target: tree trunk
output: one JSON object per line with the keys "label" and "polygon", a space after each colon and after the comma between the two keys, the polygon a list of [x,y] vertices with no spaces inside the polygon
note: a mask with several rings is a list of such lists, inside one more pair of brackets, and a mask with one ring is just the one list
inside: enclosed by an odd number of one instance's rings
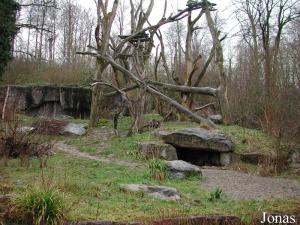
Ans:
{"label": "tree trunk", "polygon": [[221,113],[225,124],[229,124],[231,121],[231,116],[230,111],[229,102],[227,94],[228,90],[226,89],[228,88],[227,83],[227,78],[224,67],[224,63],[223,48],[219,39],[219,32],[216,27],[215,23],[212,18],[209,10],[206,10],[205,13],[207,22],[216,50],[216,62],[218,67],[219,77],[220,84],[218,88],[218,97],[221,109]]}
{"label": "tree trunk", "polygon": [[[92,96],[91,111],[90,116],[89,127],[96,127],[100,118],[100,108],[103,97],[103,87],[100,85],[95,85],[93,88],[92,92]],[[104,71],[102,63],[102,60],[97,58],[97,71],[95,75],[95,80],[100,81],[102,80],[102,74]]]}
{"label": "tree trunk", "polygon": [[103,97],[103,90],[101,86],[99,85],[95,85],[93,88],[92,93],[92,97],[91,110],[90,114],[89,127],[96,127],[100,118],[100,105],[102,101]]}

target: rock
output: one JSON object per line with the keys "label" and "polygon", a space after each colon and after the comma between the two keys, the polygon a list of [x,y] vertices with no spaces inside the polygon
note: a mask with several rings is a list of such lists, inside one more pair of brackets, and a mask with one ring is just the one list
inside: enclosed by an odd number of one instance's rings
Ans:
{"label": "rock", "polygon": [[17,132],[22,133],[28,133],[32,132],[37,128],[25,126],[23,127],[17,128]]}
{"label": "rock", "polygon": [[294,151],[291,155],[290,160],[292,163],[300,163],[300,151]]}
{"label": "rock", "polygon": [[261,162],[265,160],[268,157],[265,155],[260,153],[254,152],[250,153],[248,153],[240,154],[239,157],[242,162],[248,163],[252,164],[257,165]]}
{"label": "rock", "polygon": [[231,164],[232,160],[233,156],[232,158],[232,153],[220,153],[219,165],[222,166],[227,166]]}
{"label": "rock", "polygon": [[87,125],[83,124],[68,123],[63,129],[63,134],[70,134],[77,135],[81,136],[86,134],[87,130],[86,129]]}
{"label": "rock", "polygon": [[300,151],[294,151],[291,155],[289,160],[290,164],[290,168],[292,173],[295,174],[300,175]]}
{"label": "rock", "polygon": [[300,174],[300,163],[293,163],[290,165],[290,169],[291,168],[293,173],[296,174]]}
{"label": "rock", "polygon": [[158,198],[162,200],[168,200],[175,201],[180,199],[180,196],[178,192],[175,188],[162,186],[151,186],[140,184],[129,184],[121,187],[124,188],[126,190],[134,192],[142,192],[148,195]]}
{"label": "rock", "polygon": [[216,124],[222,124],[223,123],[223,119],[221,115],[212,115],[207,118]]}
{"label": "rock", "polygon": [[178,159],[200,166],[226,166],[230,164],[232,160],[231,156],[234,149],[234,144],[232,140],[224,134],[219,131],[212,130],[208,130],[201,128],[185,128],[169,133],[163,132],[161,136],[165,143],[170,144],[176,148],[177,152]]}
{"label": "rock", "polygon": [[161,137],[165,136],[169,134],[169,132],[161,130],[157,130],[152,133],[154,137],[159,138],[163,138]]}
{"label": "rock", "polygon": [[201,170],[200,170],[198,166],[193,165],[187,162],[180,160],[176,160],[172,161],[167,161],[166,163],[169,171],[171,175],[171,177],[176,178],[182,179],[190,176],[194,176],[197,175],[202,176]]}
{"label": "rock", "polygon": [[163,143],[157,142],[138,142],[138,148],[140,153],[147,158],[158,158],[171,161],[172,160],[177,160],[177,153],[175,148],[171,145]]}
{"label": "rock", "polygon": [[[63,225],[190,225],[210,224],[217,225],[244,225],[244,223],[242,223],[241,219],[235,216],[221,216],[217,215],[219,216],[190,216],[178,218],[167,219],[157,220],[150,223],[151,222],[145,222],[127,223],[108,221],[87,221],[69,222],[65,222],[65,224]],[[259,224],[260,220],[256,223]]]}
{"label": "rock", "polygon": [[224,134],[220,132],[213,131],[200,128],[184,128],[186,129],[181,129],[171,133],[162,136],[162,138],[165,142],[174,146],[178,148],[196,149],[200,151],[223,152],[232,152],[234,148],[234,144],[232,140]]}

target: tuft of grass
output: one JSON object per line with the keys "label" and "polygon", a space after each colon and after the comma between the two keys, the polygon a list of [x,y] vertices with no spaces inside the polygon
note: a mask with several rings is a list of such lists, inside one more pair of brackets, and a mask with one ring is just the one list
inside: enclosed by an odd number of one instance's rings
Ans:
{"label": "tuft of grass", "polygon": [[20,219],[25,220],[31,222],[36,225],[45,225],[43,224],[55,225],[62,224],[66,216],[66,206],[64,198],[59,192],[53,189],[49,188],[44,189],[36,187],[28,190],[24,193],[19,195],[15,200],[15,204],[17,213],[16,214]]}
{"label": "tuft of grass", "polygon": [[210,192],[208,200],[211,201],[220,200],[222,199],[224,195],[223,191],[219,188],[216,188],[214,191]]}
{"label": "tuft of grass", "polygon": [[167,168],[166,164],[163,160],[157,159],[152,159],[148,161],[148,166],[150,177],[154,179],[162,181],[166,179],[168,176]]}

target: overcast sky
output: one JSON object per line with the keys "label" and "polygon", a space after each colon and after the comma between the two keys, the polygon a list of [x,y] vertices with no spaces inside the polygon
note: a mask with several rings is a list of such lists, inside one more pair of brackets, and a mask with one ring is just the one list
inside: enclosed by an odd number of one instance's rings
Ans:
{"label": "overcast sky", "polygon": [[[224,49],[226,55],[231,55],[232,50],[235,46],[236,40],[234,37],[238,30],[238,23],[235,17],[234,11],[233,0],[212,0],[210,1],[217,4],[216,8],[218,13],[218,15],[221,19],[222,23],[222,32],[228,35],[228,37],[224,43]],[[150,20],[151,23],[154,24],[159,21],[162,17],[165,1],[163,0],[154,0],[154,5]],[[167,12],[167,16],[174,12],[174,15],[177,11],[177,9],[185,9],[187,0],[167,0],[168,5]],[[75,0],[81,5],[86,8],[91,10],[96,14],[96,6],[94,0]],[[129,0],[121,0],[121,2],[127,2],[129,8]],[[145,3],[145,7],[150,2],[146,0]],[[108,0],[112,3],[114,0]],[[164,30],[167,26],[161,29]]]}
{"label": "overcast sky", "polygon": [[[221,18],[225,23],[224,29],[225,27],[227,31],[223,31],[228,33],[232,31],[237,26],[237,22],[235,18],[235,16],[233,12],[234,10],[232,2],[232,0],[212,0],[210,1],[217,4],[216,9],[217,7],[218,13]],[[162,17],[164,6],[165,1],[163,0],[155,0],[154,2],[154,6],[152,14],[150,19],[152,23],[156,22]],[[167,15],[168,15],[173,12],[177,12],[177,9],[184,9],[187,1],[185,0],[167,0],[168,6],[167,11]],[[94,0],[77,0],[82,6],[88,9],[90,9],[96,13],[96,9],[95,2]],[[113,2],[113,0],[109,1]],[[147,0],[146,3],[148,3]]]}

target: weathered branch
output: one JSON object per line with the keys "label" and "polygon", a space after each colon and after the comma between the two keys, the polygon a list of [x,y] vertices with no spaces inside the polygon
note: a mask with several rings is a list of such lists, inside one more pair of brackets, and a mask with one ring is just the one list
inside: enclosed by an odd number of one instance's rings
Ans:
{"label": "weathered branch", "polygon": [[211,103],[210,103],[200,107],[194,109],[193,111],[196,112],[204,109],[214,105],[217,103],[213,102]]}
{"label": "weathered branch", "polygon": [[5,115],[8,102],[10,91],[10,86],[8,85],[7,87],[5,100],[3,105],[2,114],[2,120],[6,119],[5,118]]}
{"label": "weathered branch", "polygon": [[[171,15],[167,18],[164,18],[164,17],[156,24],[145,28],[129,36],[120,42],[120,43],[116,49],[116,52],[119,52],[124,45],[126,43],[135,38],[139,35],[149,30],[156,30],[160,27],[168,23],[177,21],[182,19],[186,17],[189,14],[185,14],[191,10],[190,8],[186,8],[175,15]],[[114,58],[116,58],[115,56]]]}
{"label": "weathered branch", "polygon": [[[143,82],[145,86],[146,84],[146,82],[150,84],[157,86],[161,86],[163,89],[175,91],[191,93],[204,94],[202,95],[216,96],[218,90],[214,88],[208,87],[195,87],[183,86],[175,85],[164,83],[159,82],[155,81],[148,81],[144,82],[144,81],[139,80],[139,78],[132,74],[132,76],[134,76],[133,80],[139,85]],[[96,53],[88,52],[77,52],[77,54],[87,55],[95,57],[103,57]],[[111,64],[112,59],[110,59],[107,57],[106,58],[105,56],[106,62],[108,58],[110,61],[108,62]],[[114,61],[112,61],[118,65],[118,66],[127,71],[127,70],[115,62]],[[117,68],[115,68],[119,70],[121,69]],[[124,72],[125,73],[126,72],[122,71],[120,72]]]}
{"label": "weathered branch", "polygon": [[26,28],[32,29],[41,30],[51,33],[52,33],[52,31],[48,29],[36,26],[37,25],[29,24],[16,24],[17,29]]}
{"label": "weathered branch", "polygon": [[206,95],[212,96],[216,96],[217,94],[217,89],[209,87],[197,87],[183,86],[175,85],[153,81],[146,81],[150,84],[157,86],[159,86],[166,90],[176,91],[188,93],[194,93]]}
{"label": "weathered branch", "polygon": [[19,4],[20,7],[33,7],[31,6],[44,7],[58,9],[59,9],[56,4],[50,4],[44,3],[46,4],[36,3],[31,3],[29,4]]}
{"label": "weathered branch", "polygon": [[32,58],[36,58],[34,55],[28,52],[23,51],[19,50],[15,50],[12,52],[17,53],[25,54],[31,57]]}
{"label": "weathered branch", "polygon": [[[124,92],[128,92],[129,91],[134,90],[140,87],[139,85],[131,85],[133,86],[128,86],[130,87],[120,89],[120,91]],[[112,91],[114,92],[110,92],[106,94],[103,95],[108,97],[116,94],[118,92],[116,91]]]}
{"label": "weathered branch", "polygon": [[112,59],[108,57],[103,56],[99,54],[96,56],[100,58],[107,62],[116,69],[122,72],[126,75],[138,85],[142,88],[143,88],[148,92],[153,95],[157,96],[164,101],[172,105],[180,112],[185,114],[192,119],[197,122],[209,124],[210,126],[215,127],[214,123],[202,117],[195,114],[191,111],[180,104],[176,101],[156,90],[152,87],[147,85],[144,81],[141,80],[137,77],[131,72],[127,70]]}

